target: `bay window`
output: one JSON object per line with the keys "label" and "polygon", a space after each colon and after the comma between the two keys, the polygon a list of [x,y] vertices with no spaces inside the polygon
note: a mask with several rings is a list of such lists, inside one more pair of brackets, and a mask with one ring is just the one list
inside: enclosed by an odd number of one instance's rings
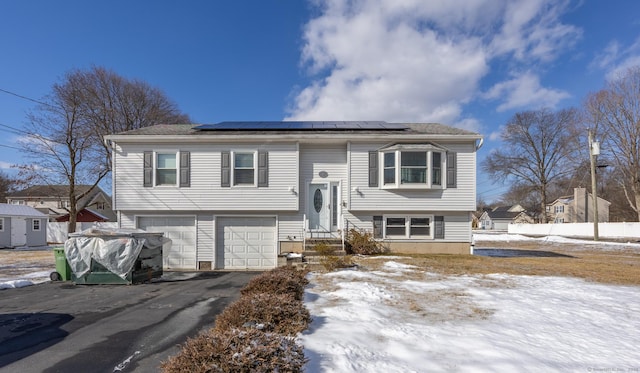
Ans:
{"label": "bay window", "polygon": [[402,144],[386,148],[381,150],[382,158],[382,188],[388,189],[395,188],[421,189],[424,188],[443,188],[443,170],[446,166],[446,150],[430,144]]}

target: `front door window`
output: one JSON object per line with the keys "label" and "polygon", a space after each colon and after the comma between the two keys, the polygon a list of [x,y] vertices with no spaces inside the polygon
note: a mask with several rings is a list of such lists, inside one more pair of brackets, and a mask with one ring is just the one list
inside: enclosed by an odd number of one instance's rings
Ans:
{"label": "front door window", "polygon": [[309,184],[308,203],[309,225],[309,229],[313,231],[320,231],[329,232],[331,229],[329,195],[330,194],[328,186],[326,183],[314,183]]}
{"label": "front door window", "polygon": [[321,211],[323,207],[323,194],[321,189],[317,187],[314,193],[313,205],[316,213],[321,213]]}

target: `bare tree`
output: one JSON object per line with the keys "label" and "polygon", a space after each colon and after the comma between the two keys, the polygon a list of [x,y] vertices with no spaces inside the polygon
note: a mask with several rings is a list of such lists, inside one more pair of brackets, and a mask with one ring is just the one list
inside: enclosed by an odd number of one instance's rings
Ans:
{"label": "bare tree", "polygon": [[[102,140],[104,135],[161,123],[169,124],[189,121],[188,116],[180,113],[175,104],[160,91],[141,81],[131,81],[103,68],[94,67],[87,71],[75,70],[68,73],[61,82],[53,85],[52,91],[28,116],[27,135],[21,142],[22,151],[34,162],[29,165],[21,165],[19,176],[24,184],[69,185],[69,232],[75,232],[77,214],[86,206],[79,206],[77,202],[90,193],[111,171],[110,151]],[[83,184],[92,186],[80,192],[75,186]]]}
{"label": "bare tree", "polygon": [[[572,109],[555,112],[545,109],[535,111],[529,111],[515,114],[505,127],[501,136],[504,146],[490,153],[482,164],[482,169],[498,180],[504,181],[509,180],[516,184],[521,188],[529,188],[536,191],[539,197],[540,211],[544,212],[547,201],[547,192],[550,184],[573,169],[571,165],[576,158],[575,152],[577,148],[576,141],[577,137],[576,128],[576,111]],[[541,222],[547,222],[546,214],[541,213]]]}
{"label": "bare tree", "polygon": [[10,178],[5,172],[1,171],[0,172],[0,203],[6,203],[6,196],[15,190],[15,181]]}
{"label": "bare tree", "polygon": [[500,205],[506,205],[511,206],[516,204],[520,205],[533,217],[538,218],[545,211],[540,209],[540,198],[535,187],[517,182],[513,182],[510,186],[508,190],[501,196],[499,201]]}
{"label": "bare tree", "polygon": [[608,154],[619,176],[618,183],[623,192],[628,204],[636,214],[636,219],[640,222],[640,67],[632,67],[616,79],[609,82],[604,89],[589,96],[585,104],[586,117],[597,136],[601,138],[603,151]]}

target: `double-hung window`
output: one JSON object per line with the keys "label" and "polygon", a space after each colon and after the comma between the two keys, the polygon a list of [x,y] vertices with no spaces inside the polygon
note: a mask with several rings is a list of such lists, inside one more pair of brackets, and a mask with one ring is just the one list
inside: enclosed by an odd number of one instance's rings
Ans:
{"label": "double-hung window", "polygon": [[190,171],[191,158],[189,151],[143,151],[143,187],[166,186],[189,187],[191,182]]}
{"label": "double-hung window", "polygon": [[176,153],[157,153],[156,162],[156,186],[165,185],[177,185],[177,170]]}
{"label": "double-hung window", "polygon": [[[382,183],[382,188],[389,189],[398,188],[417,189],[442,188],[445,183],[443,170],[447,167],[447,153],[445,149],[429,144],[400,144],[380,150],[382,162],[382,171],[381,175]],[[452,173],[452,182],[455,175]]]}
{"label": "double-hung window", "polygon": [[269,174],[268,170],[269,161],[268,152],[261,150],[240,150],[238,151],[225,151],[221,152],[221,187],[248,187],[252,186],[257,187],[269,187]]}
{"label": "double-hung window", "polygon": [[432,228],[433,216],[427,215],[429,216],[389,216],[385,217],[384,232],[384,237],[393,239],[394,238],[398,239],[405,238],[433,238],[433,230]]}
{"label": "double-hung window", "polygon": [[399,151],[400,165],[400,184],[418,184],[423,185],[427,183],[427,162],[428,152],[419,151]]}
{"label": "double-hung window", "polygon": [[239,186],[244,185],[255,186],[255,152],[234,152],[233,157],[233,185]]}

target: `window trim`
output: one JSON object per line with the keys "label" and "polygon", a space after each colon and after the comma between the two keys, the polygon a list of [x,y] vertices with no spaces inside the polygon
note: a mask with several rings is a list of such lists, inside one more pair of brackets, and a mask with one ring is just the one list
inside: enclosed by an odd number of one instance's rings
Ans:
{"label": "window trim", "polygon": [[[382,220],[383,224],[382,230],[383,238],[386,239],[428,239],[433,240],[435,231],[435,216],[432,214],[395,214],[391,215],[384,215]],[[387,232],[388,223],[387,223],[390,218],[394,218],[398,219],[400,218],[404,219],[404,225],[405,233],[403,236],[397,235],[388,235]],[[429,229],[429,235],[412,235],[411,232],[412,222],[411,220],[416,218],[428,219],[428,224],[426,225]]]}
{"label": "window trim", "polygon": [[[161,151],[154,151],[153,164],[153,187],[171,187],[179,185],[179,174],[178,176],[179,168],[179,151],[165,150]],[[158,163],[158,159],[160,155],[174,155],[175,165],[173,169],[175,172],[175,176],[176,182],[174,183],[158,184],[158,169],[159,171]],[[161,170],[169,170],[169,168],[164,168]]]}
{"label": "window trim", "polygon": [[[258,186],[258,150],[231,150],[230,153],[230,186],[233,188],[252,188]],[[253,168],[253,183],[251,184],[247,183],[239,184],[236,183],[236,154],[251,154],[253,163],[252,170]]]}
{"label": "window trim", "polygon": [[[406,145],[397,145],[379,150],[379,164],[381,164],[379,175],[379,184],[381,189],[447,189],[447,174],[442,170],[447,170],[448,154],[447,150],[430,144],[408,144]],[[414,153],[419,152],[426,153],[426,168],[425,183],[403,183],[401,179],[402,171],[402,154],[408,152]],[[440,184],[434,183],[434,173],[436,169],[433,166],[433,153],[440,153]],[[385,183],[385,171],[394,169],[394,183]],[[394,162],[394,167],[386,166],[385,161],[386,154],[393,154]],[[419,167],[410,167],[414,169]]]}
{"label": "window trim", "polygon": [[[42,227],[41,219],[34,218],[33,220],[32,218],[32,231],[41,231],[41,225]],[[36,229],[36,221],[38,225]]]}

